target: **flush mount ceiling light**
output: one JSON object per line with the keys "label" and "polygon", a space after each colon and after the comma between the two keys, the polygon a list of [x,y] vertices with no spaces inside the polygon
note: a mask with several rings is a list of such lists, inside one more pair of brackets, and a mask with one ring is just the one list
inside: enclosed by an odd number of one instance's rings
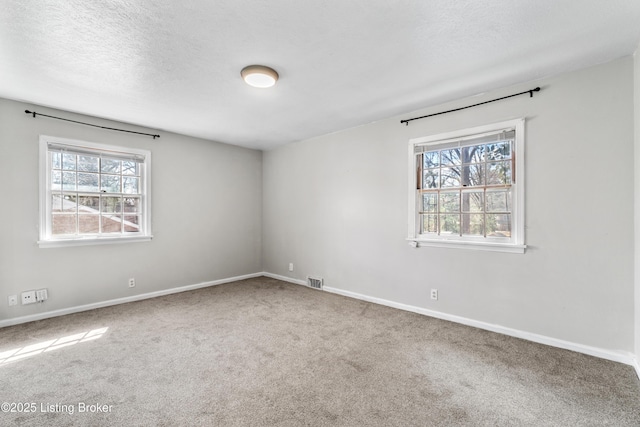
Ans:
{"label": "flush mount ceiling light", "polygon": [[246,83],[254,87],[263,88],[274,86],[279,77],[277,72],[271,68],[260,65],[251,65],[242,69],[241,74],[242,77]]}

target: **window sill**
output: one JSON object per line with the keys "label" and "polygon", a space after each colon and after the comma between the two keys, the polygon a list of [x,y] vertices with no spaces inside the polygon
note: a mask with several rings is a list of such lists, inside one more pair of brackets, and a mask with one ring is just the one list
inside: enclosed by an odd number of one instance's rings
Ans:
{"label": "window sill", "polygon": [[144,242],[151,241],[153,236],[133,236],[129,237],[112,237],[90,238],[67,239],[47,240],[40,240],[37,242],[40,248],[54,248],[61,247],[84,246],[96,245],[129,243]]}
{"label": "window sill", "polygon": [[437,247],[472,250],[488,251],[508,253],[525,253],[526,245],[521,245],[504,243],[486,242],[473,242],[465,241],[443,240],[423,240],[412,238],[408,238],[409,244],[414,247]]}

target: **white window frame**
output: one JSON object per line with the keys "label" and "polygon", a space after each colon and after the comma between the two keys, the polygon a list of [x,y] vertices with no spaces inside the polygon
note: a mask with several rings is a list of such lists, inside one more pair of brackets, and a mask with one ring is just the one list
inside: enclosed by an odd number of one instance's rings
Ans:
{"label": "white window frame", "polygon": [[[39,210],[40,220],[38,244],[40,248],[49,248],[62,247],[150,241],[153,237],[151,233],[151,152],[147,150],[130,148],[44,135],[39,137],[39,168],[40,174],[39,197]],[[57,236],[52,235],[51,215],[51,163],[49,153],[49,144],[69,147],[69,149],[90,154],[109,156],[130,156],[144,159],[141,163],[140,179],[141,217],[141,231],[124,234]]]}
{"label": "white window frame", "polygon": [[[438,134],[409,140],[408,160],[408,187],[409,191],[408,204],[408,240],[410,245],[414,247],[442,247],[515,253],[524,253],[526,248],[525,241],[525,199],[524,195],[525,181],[524,161],[525,119],[521,118],[487,125]],[[417,190],[416,155],[417,147],[422,146],[437,149],[437,147],[486,134],[493,133],[508,129],[515,129],[515,140],[513,151],[516,152],[512,188],[512,224],[511,237],[500,241],[469,236],[449,236],[420,234],[419,219],[419,213],[420,194]]]}

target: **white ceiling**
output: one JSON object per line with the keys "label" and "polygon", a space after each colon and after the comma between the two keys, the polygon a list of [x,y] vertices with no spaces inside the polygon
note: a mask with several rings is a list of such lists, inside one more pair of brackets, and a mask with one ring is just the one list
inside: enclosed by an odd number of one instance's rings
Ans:
{"label": "white ceiling", "polygon": [[[324,1],[284,0],[0,0],[0,97],[13,99],[253,148],[267,149],[486,91],[592,65],[632,54],[640,41],[640,0],[328,0]],[[271,66],[281,75],[278,84],[270,89],[257,89],[245,85],[239,71],[250,63]]]}

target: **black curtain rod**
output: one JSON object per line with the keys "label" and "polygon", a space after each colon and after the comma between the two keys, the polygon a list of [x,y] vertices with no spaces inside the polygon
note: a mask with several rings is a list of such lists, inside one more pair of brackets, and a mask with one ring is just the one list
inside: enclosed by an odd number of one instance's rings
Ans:
{"label": "black curtain rod", "polygon": [[154,140],[160,137],[160,135],[133,131],[102,126],[101,126],[83,122],[62,118],[48,115],[40,113],[33,111],[25,110],[25,113],[32,114],[34,118],[38,115],[55,119],[76,123],[103,129],[118,131],[149,136],[153,137]]}
{"label": "black curtain rod", "polygon": [[401,120],[400,123],[404,123],[407,127],[410,121],[417,120],[434,116],[444,114],[461,110],[481,105],[513,97],[525,94],[529,94],[533,98],[533,92],[538,92],[541,90],[540,87],[536,87],[536,88],[515,94],[510,95],[495,99],[475,104],[450,110],[409,119]]}

